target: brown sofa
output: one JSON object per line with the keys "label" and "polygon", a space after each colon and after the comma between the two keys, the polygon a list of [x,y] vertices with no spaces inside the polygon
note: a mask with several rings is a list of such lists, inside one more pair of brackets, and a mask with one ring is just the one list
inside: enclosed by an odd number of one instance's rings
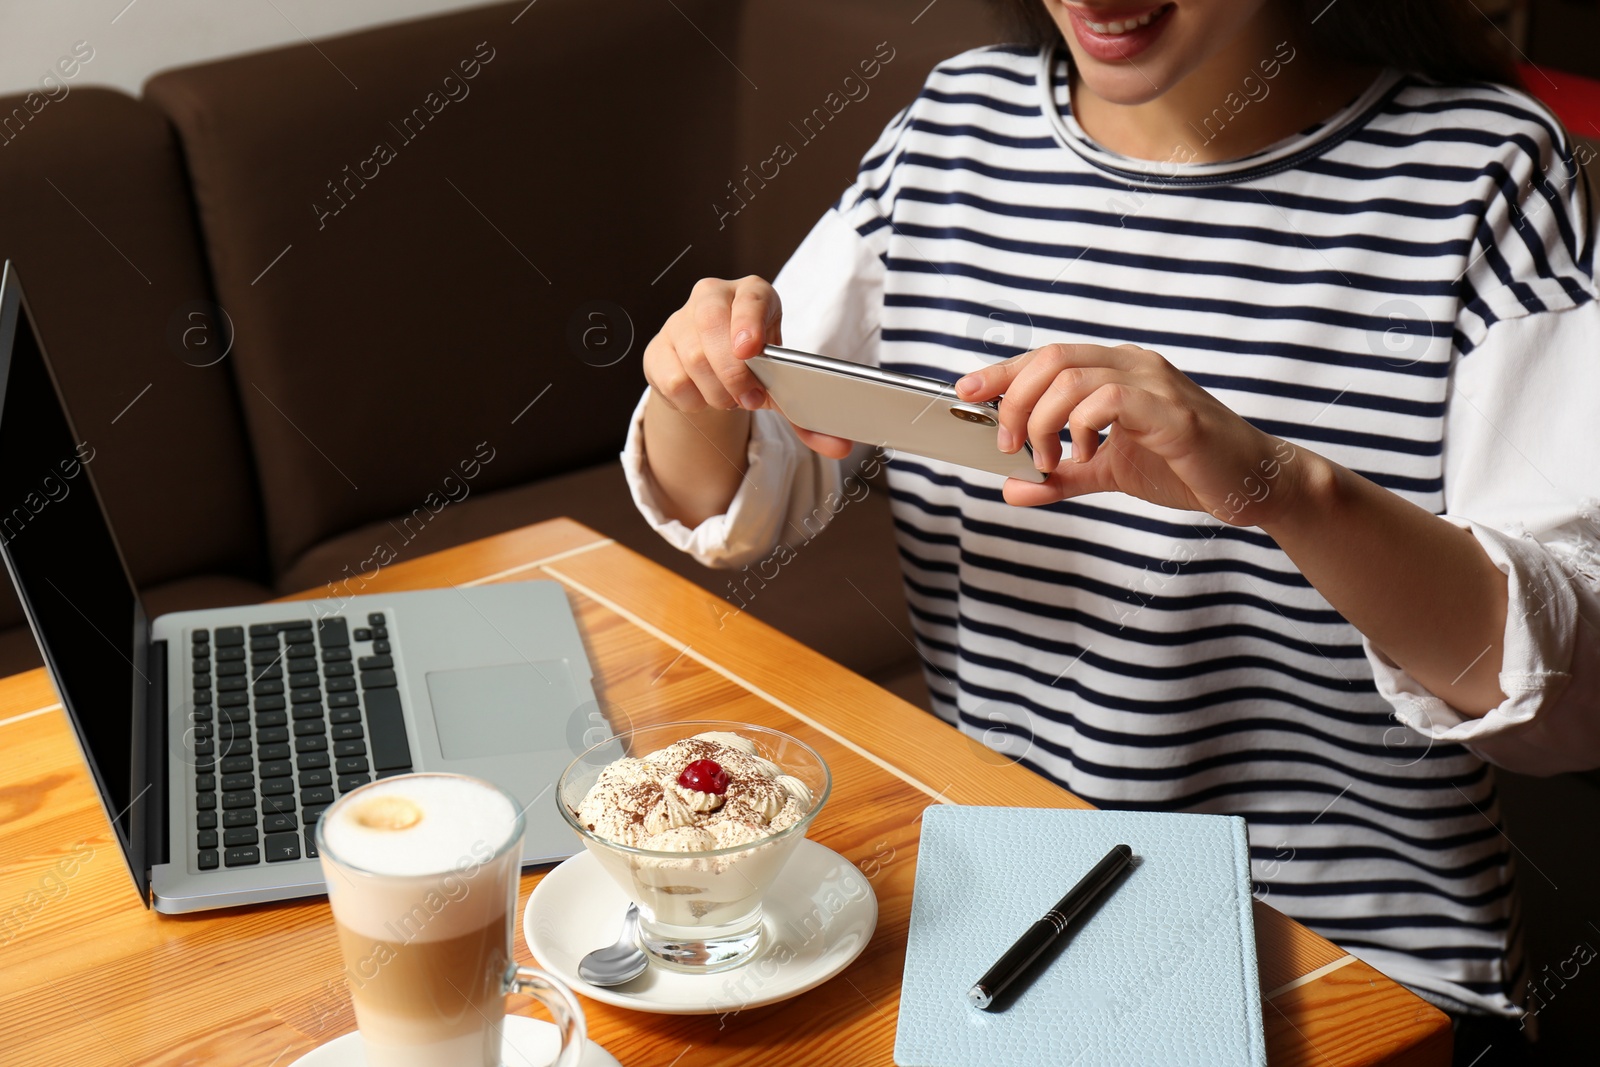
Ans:
{"label": "brown sofa", "polygon": [[[331,584],[342,593],[374,566],[561,514],[576,517],[725,595],[731,575],[698,568],[655,536],[634,511],[615,458],[641,384],[642,348],[698,276],[770,275],[851,178],[855,163],[937,60],[995,37],[977,0],[827,0],[806,5],[705,0],[646,6],[614,0],[519,1],[161,73],[139,98],[86,86],[11,124],[0,153],[0,252],[19,269],[131,569],[153,612],[248,601]],[[873,493],[762,591],[750,610],[845,664],[916,699],[921,683],[908,633],[884,492]],[[8,587],[0,590],[0,673],[35,665],[37,655]],[[750,176],[782,140],[796,155],[770,182]],[[0,117],[25,106],[21,97],[0,101]]]}

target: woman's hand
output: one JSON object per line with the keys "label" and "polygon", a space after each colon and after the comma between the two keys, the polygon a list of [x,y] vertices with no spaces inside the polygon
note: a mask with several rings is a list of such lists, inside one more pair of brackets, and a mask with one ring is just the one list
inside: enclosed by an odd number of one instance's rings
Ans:
{"label": "woman's hand", "polygon": [[[1307,461],[1317,458],[1253,427],[1157,354],[1134,346],[1051,344],[960,378],[955,389],[962,400],[981,401],[1000,396],[998,442],[1001,451],[1013,454],[1031,442],[1037,467],[1050,477],[1040,485],[1008,478],[1004,498],[1013,505],[1032,506],[1095,492],[1119,491],[1167,507],[1204,512],[1234,526],[1264,525],[1289,506],[1306,476]],[[1069,428],[1073,454],[1063,460],[1059,431]]]}
{"label": "woman's hand", "polygon": [[[644,373],[655,394],[680,414],[694,416],[709,409],[754,411],[769,406],[769,398],[744,361],[762,352],[766,344],[781,344],[782,303],[773,287],[760,277],[750,276],[738,280],[704,279],[696,283],[686,304],[673,314],[643,352]],[[815,451],[835,459],[848,455],[852,442],[796,428],[801,440]]]}

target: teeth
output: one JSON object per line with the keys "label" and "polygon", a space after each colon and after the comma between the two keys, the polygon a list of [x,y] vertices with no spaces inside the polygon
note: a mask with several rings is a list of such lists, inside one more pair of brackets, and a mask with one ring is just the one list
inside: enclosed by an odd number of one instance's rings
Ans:
{"label": "teeth", "polygon": [[1159,12],[1159,8],[1156,12],[1147,13],[1136,18],[1118,21],[1102,22],[1086,21],[1093,32],[1104,35],[1120,35],[1131,31],[1137,28],[1148,26]]}

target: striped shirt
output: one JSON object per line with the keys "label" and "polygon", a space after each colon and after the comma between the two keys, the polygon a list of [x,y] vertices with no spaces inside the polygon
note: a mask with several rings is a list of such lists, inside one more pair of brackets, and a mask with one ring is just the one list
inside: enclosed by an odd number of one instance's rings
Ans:
{"label": "striped shirt", "polygon": [[[1512,852],[1499,824],[1493,771],[1482,757],[1578,718],[1568,680],[1600,620],[1580,566],[1595,536],[1596,464],[1559,439],[1559,427],[1600,425],[1600,325],[1584,191],[1559,124],[1524,94],[1491,85],[1450,86],[1389,72],[1331,119],[1241,161],[1209,164],[1131,160],[1096,146],[1071,117],[1065,55],[1003,47],[973,51],[941,64],[864,160],[857,179],[778,276],[787,345],[944,380],[1048,342],[1135,343],[1158,352],[1258,428],[1323,455],[1471,530],[1510,578],[1512,604],[1502,682],[1509,702],[1479,721],[1457,715],[1364,642],[1263,532],[1107,493],[1025,510],[1002,503],[999,478],[910,455],[894,456],[887,479],[912,617],[938,714],[1100,807],[1235,814],[1248,819],[1257,896],[1448,1008],[1515,1014],[1521,970]],[[625,455],[637,500],[663,534],[709,563],[736,566],[764,555],[839,485],[839,466],[801,449],[778,415],[757,413],[749,480],[727,513],[689,531],[660,515],[635,432]]]}

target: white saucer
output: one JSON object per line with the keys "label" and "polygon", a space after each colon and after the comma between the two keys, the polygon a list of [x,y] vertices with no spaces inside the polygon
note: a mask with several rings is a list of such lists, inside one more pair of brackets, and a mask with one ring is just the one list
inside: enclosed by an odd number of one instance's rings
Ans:
{"label": "white saucer", "polygon": [[[511,1067],[545,1066],[553,1061],[558,1047],[558,1032],[555,1026],[542,1020],[507,1014],[503,1025],[504,1049],[515,1054],[502,1058]],[[358,1032],[351,1032],[317,1047],[294,1062],[290,1067],[366,1067],[367,1059]],[[603,1048],[591,1040],[587,1042],[584,1054],[580,1060],[580,1067],[621,1067],[620,1063]]]}
{"label": "white saucer", "polygon": [[532,893],[524,913],[523,928],[530,949],[542,966],[582,994],[603,1003],[643,1011],[670,1014],[717,1014],[754,1008],[797,996],[836,976],[864,950],[877,926],[878,904],[868,878],[847,859],[810,839],[800,842],[764,902],[763,941],[752,960],[738,968],[707,975],[688,974],[651,965],[641,977],[610,989],[592,986],[578,977],[576,964],[588,951],[614,942],[630,899],[586,850],[570,858],[546,875]]}

